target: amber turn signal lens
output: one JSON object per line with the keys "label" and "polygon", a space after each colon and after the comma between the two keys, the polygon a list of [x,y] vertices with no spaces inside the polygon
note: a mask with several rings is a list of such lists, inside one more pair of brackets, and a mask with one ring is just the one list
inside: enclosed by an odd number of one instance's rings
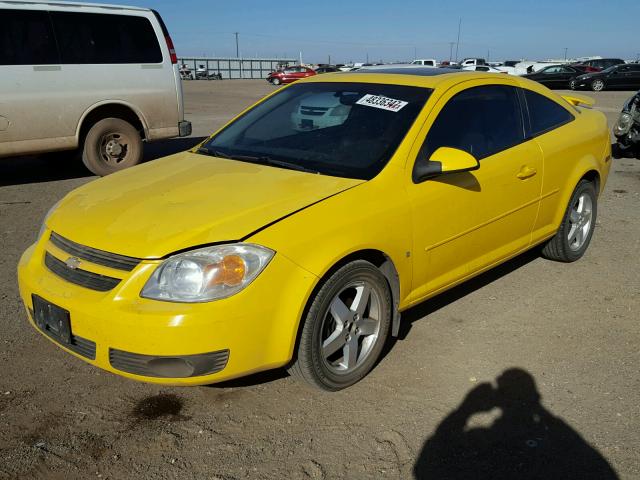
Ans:
{"label": "amber turn signal lens", "polygon": [[215,271],[210,279],[209,286],[218,285],[237,286],[241,284],[245,277],[246,271],[246,266],[244,261],[239,255],[230,255],[224,257],[220,262],[210,266],[210,269]]}

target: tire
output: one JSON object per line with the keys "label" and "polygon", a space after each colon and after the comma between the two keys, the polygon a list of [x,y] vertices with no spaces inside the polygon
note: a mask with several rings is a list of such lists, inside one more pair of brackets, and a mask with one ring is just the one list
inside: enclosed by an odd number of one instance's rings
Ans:
{"label": "tire", "polygon": [[571,79],[569,83],[569,87],[571,90],[575,90],[577,89],[577,85],[575,79]]}
{"label": "tire", "polygon": [[354,384],[366,376],[376,363],[381,353],[389,333],[392,314],[392,298],[386,278],[373,264],[363,260],[356,260],[340,268],[324,283],[311,300],[311,304],[302,324],[296,356],[289,370],[291,375],[313,387],[328,391],[338,391]]}
{"label": "tire", "polygon": [[142,161],[143,148],[141,136],[134,126],[124,120],[117,118],[106,118],[95,123],[88,132],[84,141],[82,159],[86,167],[93,173],[100,176],[104,176],[135,165]]}
{"label": "tire", "polygon": [[605,86],[605,84],[603,80],[599,79],[596,79],[591,82],[591,89],[596,92],[604,90]]}
{"label": "tire", "polygon": [[572,195],[561,224],[554,237],[545,244],[542,250],[543,257],[552,260],[563,262],[573,262],[581,258],[588,247],[594,232],[597,216],[597,196],[594,184],[586,180],[581,180],[576,187]]}
{"label": "tire", "polygon": [[272,80],[272,84],[277,86],[281,84],[281,80],[279,78],[275,78]]}

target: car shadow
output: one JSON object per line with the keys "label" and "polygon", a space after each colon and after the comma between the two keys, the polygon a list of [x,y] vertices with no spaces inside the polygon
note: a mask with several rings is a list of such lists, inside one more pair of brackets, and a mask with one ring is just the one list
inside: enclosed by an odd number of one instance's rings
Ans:
{"label": "car shadow", "polygon": [[398,336],[398,340],[405,339],[412,327],[413,323],[478,290],[528,264],[540,257],[540,252],[538,248],[534,248],[524,253],[485,272],[467,281],[413,307],[402,313],[401,319],[401,323]]}
{"label": "car shadow", "polygon": [[467,393],[461,404],[443,419],[430,437],[426,440],[413,468],[413,475],[416,480],[509,480],[513,479],[524,480],[561,479],[566,480],[615,480],[620,478],[606,459],[564,420],[548,411],[541,403],[541,398],[532,375],[523,369],[509,368],[496,378],[495,384],[481,383]]}
{"label": "car shadow", "polygon": [[[65,151],[35,155],[0,158],[0,186],[4,186],[37,183],[90,177],[94,175],[83,165],[78,151]],[[163,140],[144,144],[143,163],[166,156],[188,150],[203,141],[207,137],[185,137]]]}
{"label": "car shadow", "polygon": [[257,373],[235,379],[208,385],[204,387],[216,389],[235,388],[250,387],[273,382],[285,378],[289,376],[287,372],[284,368],[278,368]]}

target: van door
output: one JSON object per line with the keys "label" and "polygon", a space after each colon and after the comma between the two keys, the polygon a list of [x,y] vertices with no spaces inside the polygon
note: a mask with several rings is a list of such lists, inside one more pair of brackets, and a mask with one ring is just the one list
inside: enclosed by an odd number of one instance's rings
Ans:
{"label": "van door", "polygon": [[72,148],[74,144],[73,129],[69,130],[67,120],[63,113],[66,100],[64,93],[67,89],[49,17],[47,11],[12,9],[0,9],[0,97],[0,156],[58,149]]}
{"label": "van door", "polygon": [[70,128],[74,134],[80,118],[89,110],[102,103],[120,103],[132,107],[145,124],[148,140],[178,135],[179,112],[173,66],[167,50],[161,47],[160,39],[164,40],[160,27],[151,12],[134,12],[126,14],[106,12],[100,13],[57,11],[52,6],[50,14],[67,83],[65,114],[76,121]]}

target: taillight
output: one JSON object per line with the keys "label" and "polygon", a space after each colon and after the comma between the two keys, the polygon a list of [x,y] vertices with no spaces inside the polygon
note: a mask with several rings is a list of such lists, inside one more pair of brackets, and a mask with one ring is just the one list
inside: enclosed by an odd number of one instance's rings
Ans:
{"label": "taillight", "polygon": [[170,55],[171,63],[173,64],[177,64],[177,61],[178,62],[176,53],[171,37],[168,35],[166,35],[165,38]]}

